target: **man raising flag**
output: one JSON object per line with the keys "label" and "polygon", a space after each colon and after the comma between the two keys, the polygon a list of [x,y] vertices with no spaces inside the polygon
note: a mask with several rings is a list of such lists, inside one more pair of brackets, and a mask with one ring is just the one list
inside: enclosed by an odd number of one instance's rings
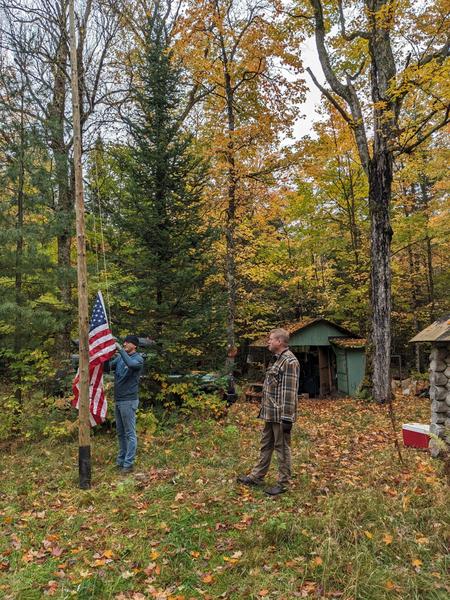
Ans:
{"label": "man raising flag", "polygon": [[[111,358],[116,353],[116,343],[110,331],[103,299],[101,292],[99,291],[95,301],[90,323],[89,332],[89,383],[90,420],[92,427],[105,421],[107,410],[107,402],[104,394],[103,381],[103,363]],[[73,406],[78,409],[79,403],[79,372],[77,372],[73,385],[74,398],[72,402]]]}

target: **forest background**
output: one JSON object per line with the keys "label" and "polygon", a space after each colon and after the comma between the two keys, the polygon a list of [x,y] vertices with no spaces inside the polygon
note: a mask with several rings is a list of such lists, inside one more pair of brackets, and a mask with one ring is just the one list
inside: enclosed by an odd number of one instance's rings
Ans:
{"label": "forest background", "polygon": [[[444,1],[286,2],[263,0],[138,1],[84,0],[76,5],[88,247],[89,288],[91,300],[99,288],[103,291],[114,335],[132,332],[155,339],[160,350],[151,365],[159,374],[196,370],[225,372],[227,350],[238,346],[235,373],[245,373],[248,343],[273,327],[308,317],[326,317],[365,337],[371,332],[371,249],[378,234],[371,229],[370,178],[360,142],[363,123],[369,162],[377,151],[377,133],[388,126],[387,152],[392,163],[392,190],[386,210],[394,235],[385,257],[392,270],[392,350],[410,370],[425,370],[427,358],[407,343],[413,335],[449,309],[448,140],[448,3]],[[37,383],[50,378],[57,369],[68,370],[77,335],[73,166],[67,0],[0,1],[0,159],[0,375],[12,410],[20,405]],[[395,68],[382,100],[374,101],[377,43],[388,37]],[[305,73],[301,49],[305,40],[320,39],[321,29],[327,40],[320,57],[325,77],[319,72]],[[305,126],[302,104],[313,79],[324,95],[315,123]],[[365,21],[371,22],[378,38],[364,34]],[[356,94],[361,115],[356,119],[352,104]]]}

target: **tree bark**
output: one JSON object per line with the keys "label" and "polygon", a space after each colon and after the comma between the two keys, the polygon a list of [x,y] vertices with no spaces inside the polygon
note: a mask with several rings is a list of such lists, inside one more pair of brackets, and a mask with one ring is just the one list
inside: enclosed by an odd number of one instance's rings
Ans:
{"label": "tree bark", "polygon": [[60,299],[63,307],[63,325],[57,340],[58,351],[62,357],[68,357],[70,353],[70,337],[72,321],[72,275],[71,254],[73,211],[74,207],[73,188],[70,184],[69,150],[64,138],[66,96],[67,92],[67,69],[69,52],[67,34],[67,0],[61,0],[58,47],[56,52],[54,68],[53,94],[48,114],[48,128],[50,140],[50,146],[53,152],[57,193],[57,202],[56,209],[58,228],[57,240],[58,278],[58,286]]}
{"label": "tree bark", "polygon": [[[25,138],[24,115],[24,91],[22,86],[21,93],[20,134],[19,147],[17,201],[17,212],[16,229],[17,235],[16,244],[15,267],[15,297],[16,311],[14,337],[14,350],[16,357],[22,349],[23,321],[22,317],[23,297],[23,261],[24,239],[23,235],[24,215],[25,164]],[[16,375],[15,388],[15,397],[18,405],[17,409],[17,417],[21,411],[23,401],[22,394],[22,375],[19,369]]]}
{"label": "tree bark", "polygon": [[[220,33],[221,56],[224,80],[224,84],[227,119],[228,142],[226,153],[228,186],[227,191],[227,202],[225,232],[226,244],[226,257],[225,264],[227,287],[227,343],[228,349],[226,363],[227,372],[232,373],[235,361],[234,350],[236,344],[235,337],[236,301],[237,293],[236,268],[236,244],[235,235],[236,231],[237,185],[237,177],[236,173],[234,139],[235,125],[234,100],[234,92],[229,71],[229,60],[223,37]],[[220,13],[216,2],[216,11]]]}
{"label": "tree bark", "polygon": [[391,397],[390,374],[391,340],[391,267],[390,263],[391,243],[393,233],[390,222],[390,207],[393,176],[393,156],[390,144],[394,138],[395,125],[394,108],[388,89],[391,81],[395,75],[395,63],[392,51],[388,28],[378,22],[378,12],[385,8],[386,0],[367,0],[367,8],[371,11],[369,19],[370,25],[369,52],[371,59],[371,92],[373,104],[374,135],[373,154],[369,162],[369,211],[371,223],[371,275],[372,339],[374,348],[373,367],[373,396],[376,401],[382,403],[389,401]]}
{"label": "tree bark", "polygon": [[[352,129],[362,165],[368,177],[369,185],[369,210],[371,225],[371,303],[372,315],[370,348],[372,352],[368,362],[368,373],[372,382],[372,397],[381,404],[390,400],[391,310],[391,282],[390,251],[392,232],[389,215],[393,174],[393,157],[391,145],[394,138],[397,113],[393,102],[389,95],[389,86],[395,74],[395,64],[389,34],[389,28],[380,16],[388,4],[387,0],[366,0],[368,16],[369,32],[359,32],[358,36],[368,39],[370,62],[370,82],[373,105],[373,117],[374,129],[372,155],[369,151],[364,116],[356,89],[349,75],[345,84],[340,81],[333,67],[325,42],[325,25],[321,0],[310,0],[314,13],[316,45],[324,74],[333,92],[345,101],[350,111],[350,116],[323,87],[318,86],[338,110]],[[345,30],[343,21],[340,26]]]}
{"label": "tree bark", "polygon": [[[433,262],[433,257],[431,241],[428,231],[428,225],[425,239],[426,247],[427,277],[428,297],[428,302],[430,306],[430,320],[435,321],[435,298],[434,285]],[[422,199],[422,203],[426,213],[428,222],[429,214],[429,198],[428,191],[429,183],[426,178],[422,176],[419,183]]]}
{"label": "tree bark", "polygon": [[75,40],[74,7],[74,0],[70,0],[70,42],[73,124],[74,160],[75,191],[76,203],[77,265],[78,295],[79,349],[79,480],[80,488],[87,489],[91,487],[90,425],[89,386],[89,356],[87,278],[86,249],[84,214],[83,181],[81,160],[82,156],[80,113],[76,45]]}

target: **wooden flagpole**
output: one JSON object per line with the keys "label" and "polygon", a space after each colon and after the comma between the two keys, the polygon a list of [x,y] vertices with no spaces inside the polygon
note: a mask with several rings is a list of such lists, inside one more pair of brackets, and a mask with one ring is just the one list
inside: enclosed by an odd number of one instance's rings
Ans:
{"label": "wooden flagpole", "polygon": [[77,244],[77,270],[78,292],[79,339],[79,487],[88,490],[91,486],[91,457],[90,434],[89,395],[89,359],[87,277],[83,184],[81,157],[82,155],[78,73],[75,29],[74,0],[70,0],[69,7],[70,39],[71,74],[73,118],[73,136],[74,158],[76,228]]}

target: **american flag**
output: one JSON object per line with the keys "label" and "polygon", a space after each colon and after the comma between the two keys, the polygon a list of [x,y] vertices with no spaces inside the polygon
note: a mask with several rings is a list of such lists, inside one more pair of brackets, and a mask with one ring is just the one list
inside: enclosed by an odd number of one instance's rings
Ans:
{"label": "american flag", "polygon": [[[115,340],[110,332],[103,299],[101,292],[99,291],[95,301],[91,318],[89,332],[89,380],[90,420],[92,427],[105,421],[107,409],[107,402],[104,394],[103,383],[103,363],[114,355],[115,351]],[[79,370],[73,382],[74,399],[72,401],[72,405],[78,409],[79,405]]]}

